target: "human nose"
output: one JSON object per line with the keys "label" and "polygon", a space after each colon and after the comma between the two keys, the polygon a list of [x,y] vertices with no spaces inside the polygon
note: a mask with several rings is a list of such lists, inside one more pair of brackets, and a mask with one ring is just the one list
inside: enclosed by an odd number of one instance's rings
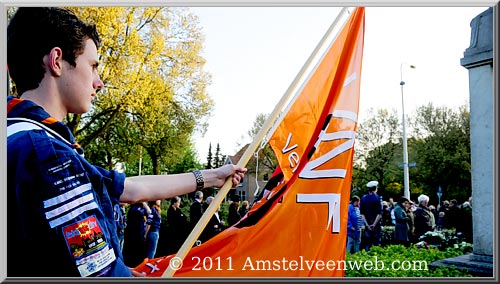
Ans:
{"label": "human nose", "polygon": [[99,76],[98,75],[95,81],[94,79],[94,86],[93,86],[96,91],[96,94],[99,90],[103,89],[104,85],[103,81],[101,80]]}

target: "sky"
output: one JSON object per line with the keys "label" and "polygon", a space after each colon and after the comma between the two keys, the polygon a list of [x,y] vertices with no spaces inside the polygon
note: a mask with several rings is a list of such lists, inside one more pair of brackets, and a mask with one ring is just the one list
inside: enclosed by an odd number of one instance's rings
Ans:
{"label": "sky", "polygon": [[[234,155],[244,144],[252,142],[248,134],[258,113],[270,114],[285,93],[340,11],[341,7],[190,7],[191,12],[199,17],[200,25],[205,36],[205,47],[202,55],[208,60],[204,69],[212,75],[212,84],[206,89],[216,104],[205,135],[197,134],[194,139],[199,161],[205,164],[210,142],[214,153],[218,142],[223,155]],[[400,82],[402,73],[404,82],[404,109],[407,116],[411,116],[417,107],[431,103],[435,105],[456,108],[469,102],[468,70],[459,64],[465,50],[470,46],[471,20],[489,7],[367,7],[365,11],[365,37],[358,119],[361,124],[367,116],[370,108],[396,110],[401,118],[402,107]],[[416,69],[410,69],[408,65],[414,65]]]}

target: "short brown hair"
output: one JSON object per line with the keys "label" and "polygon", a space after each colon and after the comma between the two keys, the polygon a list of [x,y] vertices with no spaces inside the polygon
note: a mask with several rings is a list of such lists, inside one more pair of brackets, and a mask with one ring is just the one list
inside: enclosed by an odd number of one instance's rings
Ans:
{"label": "short brown hair", "polygon": [[72,12],[66,9],[55,7],[20,7],[11,19],[7,28],[7,63],[10,75],[16,86],[19,96],[26,91],[38,88],[39,85],[45,73],[43,65],[43,58],[55,47],[61,48],[62,52],[62,58],[72,66],[76,67],[76,59],[84,50],[86,39],[92,39],[98,49],[101,42],[95,24],[88,24],[82,21]]}

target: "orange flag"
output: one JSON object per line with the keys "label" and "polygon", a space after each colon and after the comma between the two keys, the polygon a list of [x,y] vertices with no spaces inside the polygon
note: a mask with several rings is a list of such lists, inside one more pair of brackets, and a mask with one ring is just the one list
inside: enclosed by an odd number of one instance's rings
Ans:
{"label": "orange flag", "polygon": [[192,248],[182,262],[173,255],[145,261],[134,269],[151,277],[160,277],[169,265],[176,270],[174,277],[340,277],[344,276],[347,218],[347,210],[350,197],[354,142],[357,121],[364,34],[364,7],[354,9],[346,23],[308,81],[269,141],[278,158],[279,166],[265,189],[266,193],[240,222],[222,232],[202,245]]}

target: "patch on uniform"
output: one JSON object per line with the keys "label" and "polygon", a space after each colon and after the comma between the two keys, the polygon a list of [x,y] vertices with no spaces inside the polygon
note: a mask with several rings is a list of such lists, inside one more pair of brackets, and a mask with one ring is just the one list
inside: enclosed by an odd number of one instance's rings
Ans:
{"label": "patch on uniform", "polygon": [[47,168],[47,173],[50,175],[54,174],[62,170],[66,169],[70,166],[72,162],[71,160],[72,159],[68,160],[48,169]]}
{"label": "patch on uniform", "polygon": [[107,243],[103,232],[95,216],[91,216],[85,219],[64,227],[63,230],[64,237],[70,251],[76,262],[77,267],[83,277],[88,276],[97,272],[111,264],[116,258],[114,251]]}

